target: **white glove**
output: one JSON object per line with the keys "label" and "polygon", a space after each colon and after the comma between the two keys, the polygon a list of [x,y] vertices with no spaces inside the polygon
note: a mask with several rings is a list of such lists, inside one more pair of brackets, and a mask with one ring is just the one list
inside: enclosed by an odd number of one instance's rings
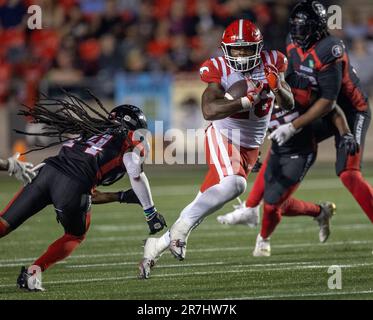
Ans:
{"label": "white glove", "polygon": [[293,136],[298,132],[301,131],[301,128],[297,130],[294,127],[292,123],[288,123],[280,126],[275,130],[268,136],[268,139],[271,139],[277,142],[280,147],[284,144]]}
{"label": "white glove", "polygon": [[13,175],[25,185],[32,182],[32,179],[36,177],[37,173],[31,170],[33,168],[33,164],[26,162],[22,162],[18,160],[18,159],[20,155],[17,151],[17,153],[12,156],[13,157],[8,158],[9,167],[8,170],[9,175],[11,176]]}

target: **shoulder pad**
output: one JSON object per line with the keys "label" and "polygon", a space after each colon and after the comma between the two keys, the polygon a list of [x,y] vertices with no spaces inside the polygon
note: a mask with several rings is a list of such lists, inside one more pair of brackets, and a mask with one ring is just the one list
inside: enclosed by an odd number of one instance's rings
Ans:
{"label": "shoulder pad", "polygon": [[317,45],[315,49],[317,55],[322,65],[326,65],[342,57],[345,51],[345,46],[342,40],[332,36],[328,36],[320,41]]}
{"label": "shoulder pad", "polygon": [[214,64],[213,59],[208,59],[201,65],[200,70],[199,68],[201,80],[207,83],[215,82],[220,84],[221,82],[221,73],[219,69],[219,66]]}

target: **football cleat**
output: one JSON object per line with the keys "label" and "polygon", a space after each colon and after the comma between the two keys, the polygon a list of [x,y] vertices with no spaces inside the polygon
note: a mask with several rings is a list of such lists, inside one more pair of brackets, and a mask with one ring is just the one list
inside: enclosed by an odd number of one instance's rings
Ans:
{"label": "football cleat", "polygon": [[193,227],[184,220],[180,218],[175,222],[175,223],[170,230],[170,243],[169,248],[171,252],[174,257],[181,261],[185,259],[186,251],[187,240],[191,231]]}
{"label": "football cleat", "polygon": [[23,266],[19,275],[17,279],[17,287],[24,290],[32,291],[36,292],[41,291],[45,291],[45,290],[42,286],[41,280],[35,275],[28,272],[28,270]]}
{"label": "football cleat", "polygon": [[321,211],[318,217],[313,218],[318,222],[320,230],[319,233],[319,240],[321,243],[325,243],[330,235],[330,220],[336,213],[336,206],[334,203],[330,202],[324,202],[320,203],[320,205]]}
{"label": "football cleat", "polygon": [[160,238],[147,238],[144,243],[144,253],[143,260],[139,264],[139,274],[138,279],[149,279],[151,269],[155,266],[156,261],[159,259],[163,252],[167,249],[168,245],[164,244],[164,241]]}
{"label": "football cleat", "polygon": [[179,260],[180,261],[184,260],[185,259],[186,251],[186,242],[179,239],[175,240],[172,240],[169,248],[173,256]]}
{"label": "football cleat", "polygon": [[139,273],[138,278],[141,279],[148,279],[150,276],[151,269],[154,267],[155,263],[155,261],[151,259],[145,258],[139,263]]}
{"label": "football cleat", "polygon": [[258,234],[256,241],[256,245],[254,250],[253,252],[253,256],[256,257],[268,257],[271,255],[270,238],[264,239],[262,238],[260,234]]}
{"label": "football cleat", "polygon": [[240,202],[240,205],[234,205],[234,211],[217,217],[217,221],[222,224],[226,224],[231,225],[241,224],[246,225],[250,227],[255,227],[259,224],[260,212],[260,204],[256,207],[252,208],[246,206],[245,202]]}
{"label": "football cleat", "polygon": [[155,234],[163,229],[168,226],[167,225],[166,222],[164,218],[160,213],[156,212],[153,214],[148,218],[146,220],[148,224],[150,232],[148,233],[151,235]]}

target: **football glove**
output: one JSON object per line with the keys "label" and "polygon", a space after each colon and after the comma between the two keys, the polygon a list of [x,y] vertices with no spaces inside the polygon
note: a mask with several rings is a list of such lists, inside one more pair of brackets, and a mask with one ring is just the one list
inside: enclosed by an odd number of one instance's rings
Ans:
{"label": "football glove", "polygon": [[167,227],[166,221],[165,220],[163,216],[155,210],[156,211],[152,214],[146,217],[146,220],[149,227],[150,232],[148,233],[151,235],[155,234],[160,231],[165,227]]}
{"label": "football glove", "polygon": [[279,89],[280,85],[280,81],[279,77],[278,70],[274,65],[270,64],[264,67],[264,72],[270,88],[273,92],[277,92]]}
{"label": "football glove", "polygon": [[33,166],[34,165],[28,162],[22,162],[18,160],[20,153],[16,152],[12,157],[8,158],[9,167],[8,168],[8,172],[10,176],[15,176],[15,178],[19,180],[25,185],[32,182],[32,180],[36,177],[37,173],[32,170]]}
{"label": "football glove", "polygon": [[360,148],[353,134],[349,133],[347,133],[341,137],[341,140],[339,144],[339,148],[344,150],[346,154],[354,156],[355,154],[359,152]]}
{"label": "football glove", "polygon": [[268,139],[271,139],[277,142],[279,146],[281,146],[287,142],[294,135],[302,129],[296,130],[294,127],[292,123],[286,123],[288,124],[281,125],[268,136]]}

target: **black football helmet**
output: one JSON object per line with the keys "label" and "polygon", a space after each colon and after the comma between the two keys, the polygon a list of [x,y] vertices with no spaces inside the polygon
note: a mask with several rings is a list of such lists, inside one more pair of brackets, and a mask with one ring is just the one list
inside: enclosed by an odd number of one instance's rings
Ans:
{"label": "black football helmet", "polygon": [[147,129],[147,121],[145,116],[141,109],[135,106],[125,104],[127,105],[122,105],[118,106],[111,110],[109,116],[109,120],[118,122],[122,124],[122,127],[128,130]]}
{"label": "black football helmet", "polygon": [[292,11],[290,15],[289,21],[290,27],[290,34],[293,41],[303,49],[305,50],[311,47],[315,43],[321,39],[328,34],[327,27],[327,13],[325,7],[319,1],[307,0],[303,0],[296,4]]}

